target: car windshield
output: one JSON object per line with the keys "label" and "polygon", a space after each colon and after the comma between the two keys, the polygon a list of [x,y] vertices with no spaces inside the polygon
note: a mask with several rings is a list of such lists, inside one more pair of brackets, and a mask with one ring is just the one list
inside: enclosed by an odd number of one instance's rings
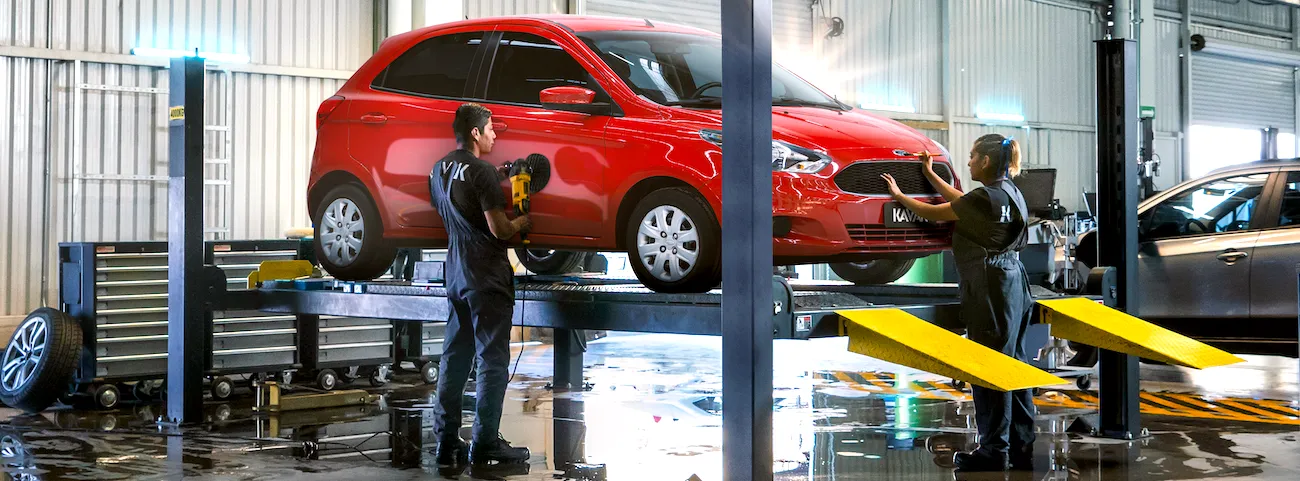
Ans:
{"label": "car windshield", "polygon": [[[720,108],[722,95],[722,45],[720,39],[708,36],[665,32],[613,31],[584,32],[580,36],[633,91],[659,104],[705,108]],[[778,65],[773,63],[772,76],[772,93],[773,105],[815,107],[844,110],[845,106]]]}

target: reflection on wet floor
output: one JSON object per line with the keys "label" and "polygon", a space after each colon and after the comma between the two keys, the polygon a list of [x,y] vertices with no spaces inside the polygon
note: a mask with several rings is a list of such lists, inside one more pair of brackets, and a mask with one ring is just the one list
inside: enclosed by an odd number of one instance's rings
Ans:
{"label": "reflection on wet floor", "polygon": [[[255,416],[249,397],[205,406],[206,423],[177,430],[156,425],[162,406],[130,403],[110,413],[60,409],[24,416],[1,410],[0,441],[4,479],[174,479],[182,475],[205,479],[441,479],[431,455],[433,387],[417,385],[416,373],[405,373],[376,405]],[[693,475],[704,481],[722,479],[720,369],[716,339],[675,336],[617,336],[590,343],[587,357],[590,392],[554,393],[546,388],[550,367],[549,346],[525,347],[507,401],[503,435],[534,452],[525,472],[463,472],[451,479],[548,479],[685,480]],[[911,480],[954,479],[951,453],[974,447],[973,413],[958,391],[938,389],[939,380],[910,373],[905,380],[936,387],[936,396],[912,388],[885,393],[855,388],[854,381],[893,381],[894,366],[851,355],[842,358],[823,345],[779,344],[774,413],[774,471],[779,480],[882,479]],[[1224,418],[1143,417],[1152,437],[1133,442],[1091,439],[1064,430],[1086,407],[1043,405],[1034,471],[991,475],[957,475],[958,479],[1110,480],[1115,479],[1300,479],[1300,442],[1297,427]],[[846,382],[835,374],[858,373]]]}

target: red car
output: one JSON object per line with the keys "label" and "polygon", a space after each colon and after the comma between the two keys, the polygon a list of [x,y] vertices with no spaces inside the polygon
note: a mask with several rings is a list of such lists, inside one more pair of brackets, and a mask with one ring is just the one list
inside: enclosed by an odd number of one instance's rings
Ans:
{"label": "red car", "polygon": [[[479,19],[436,26],[391,37],[317,113],[318,135],[307,189],[319,259],[327,271],[341,279],[369,279],[388,269],[398,247],[441,247],[447,236],[431,203],[428,177],[433,164],[455,146],[451,125],[455,109],[466,101],[480,102],[492,110],[497,141],[486,161],[498,165],[537,152],[552,163],[551,182],[532,199],[531,249],[516,249],[527,269],[539,273],[571,273],[591,251],[626,251],[641,282],[660,292],[702,292],[717,286],[720,278],[721,140],[722,57],[720,36],[703,30],[642,20],[569,16]],[[944,147],[905,125],[846,106],[784,68],[773,65],[773,237],[774,265],[830,263],[840,276],[858,283],[889,283],[903,275],[915,259],[944,250],[951,244],[951,226],[924,224],[891,202],[880,173],[892,173],[904,191],[924,199],[942,200],[928,184],[912,151],[944,151],[934,165],[941,177],[954,178]]]}

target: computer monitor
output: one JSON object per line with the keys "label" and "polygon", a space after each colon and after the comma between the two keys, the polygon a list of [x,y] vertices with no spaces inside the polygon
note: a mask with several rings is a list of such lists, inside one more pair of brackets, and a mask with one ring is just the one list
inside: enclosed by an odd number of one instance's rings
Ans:
{"label": "computer monitor", "polygon": [[1013,181],[1021,192],[1031,215],[1042,215],[1051,211],[1050,205],[1055,198],[1054,188],[1057,170],[1052,168],[1044,169],[1026,169]]}
{"label": "computer monitor", "polygon": [[1095,217],[1097,214],[1097,193],[1093,192],[1084,192],[1083,195],[1086,209],[1090,217]]}

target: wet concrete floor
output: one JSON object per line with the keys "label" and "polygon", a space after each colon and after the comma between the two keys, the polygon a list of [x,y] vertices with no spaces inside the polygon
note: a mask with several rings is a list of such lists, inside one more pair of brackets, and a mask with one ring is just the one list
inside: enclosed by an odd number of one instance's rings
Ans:
{"label": "wet concrete floor", "polygon": [[[0,408],[0,479],[177,479],[181,476],[216,480],[325,479],[329,480],[500,479],[721,480],[722,470],[720,339],[708,337],[618,334],[589,343],[586,357],[588,392],[554,393],[547,389],[551,368],[550,345],[516,346],[517,372],[508,394],[502,433],[517,446],[529,446],[534,456],[522,472],[439,473],[431,456],[433,387],[420,384],[415,373],[400,374],[393,384],[373,391],[384,395],[377,405],[282,413],[275,416],[254,415],[247,390],[230,402],[208,402],[203,425],[176,429],[156,424],[162,405],[129,402],[110,412],[55,408],[34,416]],[[1088,397],[1079,393],[1044,393],[1034,471],[976,475],[954,474],[950,454],[974,446],[973,407],[943,379],[845,352],[844,339],[776,342],[773,440],[776,480],[888,480],[979,479],[1069,480],[1300,479],[1300,418],[1291,404],[1297,397],[1297,360],[1290,357],[1250,357],[1248,365],[1196,372],[1163,366],[1143,366],[1144,390],[1186,393],[1206,404],[1229,395],[1258,402],[1256,408],[1273,414],[1270,423],[1231,418],[1143,415],[1150,437],[1130,442],[1092,438],[1065,432],[1068,425],[1089,408],[1049,401],[1054,396]],[[586,477],[568,464],[585,461],[593,473],[603,466],[604,478]],[[855,379],[906,379],[880,389],[880,384]],[[851,378],[826,373],[860,373]]]}

